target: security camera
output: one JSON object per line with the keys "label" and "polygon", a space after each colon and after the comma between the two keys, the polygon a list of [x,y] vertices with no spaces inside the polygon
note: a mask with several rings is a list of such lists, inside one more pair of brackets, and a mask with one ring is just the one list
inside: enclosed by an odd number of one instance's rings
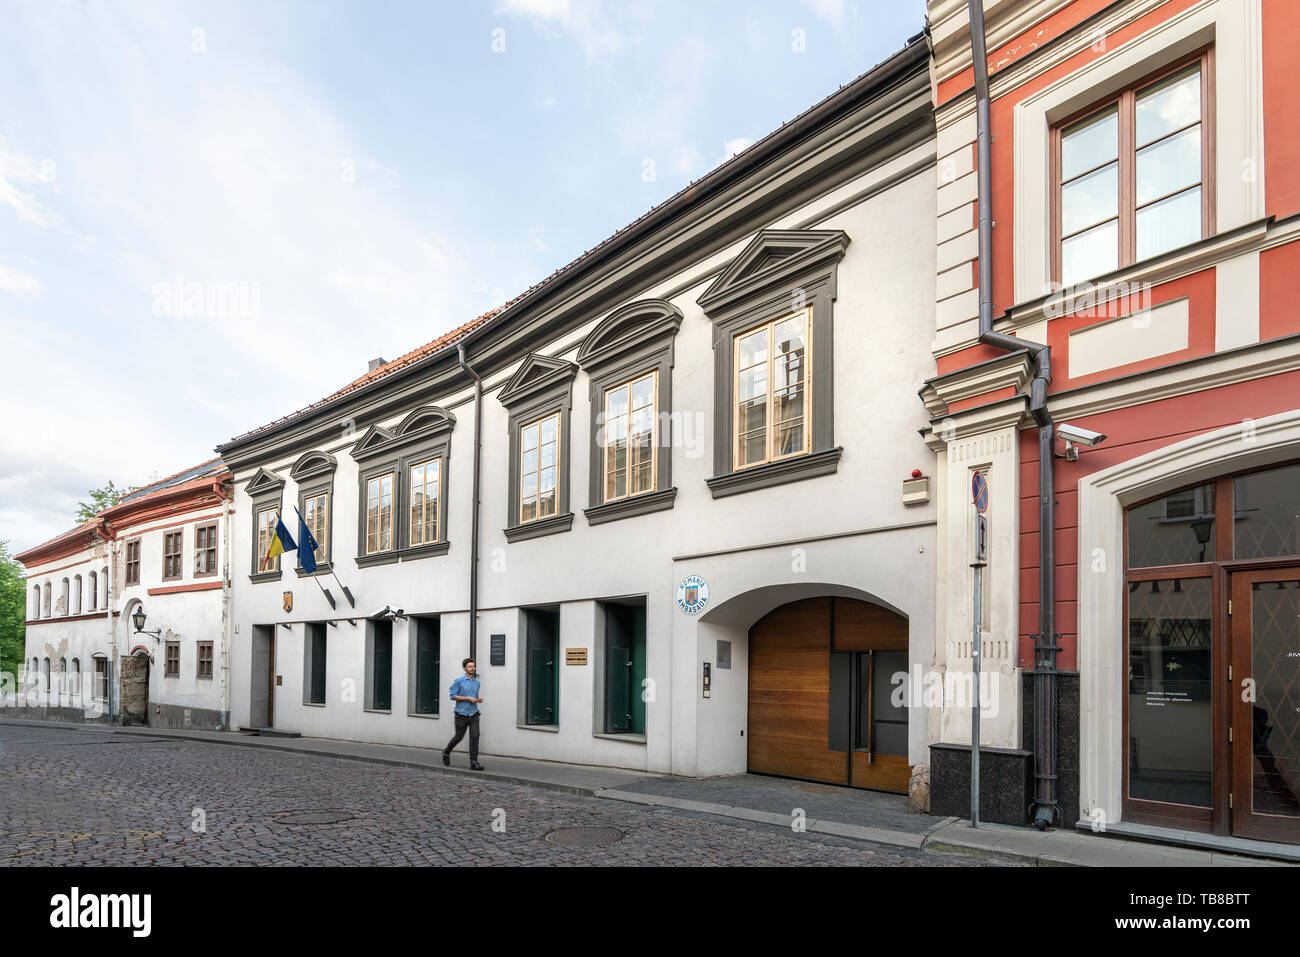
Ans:
{"label": "security camera", "polygon": [[385,605],[383,608],[371,614],[370,619],[383,619],[391,615],[391,609],[389,605]]}
{"label": "security camera", "polygon": [[1076,461],[1078,457],[1078,450],[1077,445],[1085,445],[1089,447],[1094,447],[1105,441],[1107,435],[1068,423],[1062,423],[1057,426],[1057,435],[1066,442],[1066,447],[1064,457],[1069,461]]}

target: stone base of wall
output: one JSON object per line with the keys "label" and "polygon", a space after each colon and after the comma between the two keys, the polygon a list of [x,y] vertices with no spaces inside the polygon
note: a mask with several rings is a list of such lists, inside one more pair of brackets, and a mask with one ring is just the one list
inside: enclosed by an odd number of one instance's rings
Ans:
{"label": "stone base of wall", "polygon": [[111,724],[106,711],[98,716],[79,707],[35,706],[25,706],[23,707],[6,707],[0,710],[0,718],[73,723],[92,723]]}
{"label": "stone base of wall", "polygon": [[165,704],[160,704],[150,709],[149,726],[161,729],[185,729],[216,730],[221,722],[221,713],[217,710]]}
{"label": "stone base of wall", "polygon": [[[1033,764],[1032,753],[1019,749],[980,748],[980,817],[983,822],[1022,826],[1028,823],[1028,800]],[[938,744],[930,746],[930,813],[939,816],[952,816],[969,820],[971,816],[971,748],[967,745]]]}
{"label": "stone base of wall", "polygon": [[[1058,714],[1057,719],[1057,785],[1060,816],[1053,826],[1071,828],[1081,818],[1079,733],[1080,729],[1080,689],[1079,672],[1062,672],[1057,675]],[[1033,671],[1024,671],[1022,675],[1022,746],[1033,753]],[[1029,800],[1033,798],[1032,760]]]}

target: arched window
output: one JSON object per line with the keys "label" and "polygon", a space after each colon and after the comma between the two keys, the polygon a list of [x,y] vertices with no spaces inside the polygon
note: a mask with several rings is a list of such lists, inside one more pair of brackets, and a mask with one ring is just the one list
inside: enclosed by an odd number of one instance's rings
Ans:
{"label": "arched window", "polygon": [[70,613],[70,583],[68,578],[64,577],[61,582],[61,588],[60,605],[56,610],[59,615],[66,616]]}
{"label": "arched window", "polygon": [[83,580],[81,574],[74,575],[73,585],[72,608],[71,614],[78,615],[82,613],[83,588]]}
{"label": "arched window", "polygon": [[40,586],[38,585],[32,587],[32,594],[28,619],[31,620],[38,620],[41,616],[41,599]]}
{"label": "arched window", "polygon": [[110,603],[108,569],[106,565],[101,570],[100,576],[102,591],[102,595],[103,599],[100,606],[102,608],[107,609]]}
{"label": "arched window", "polygon": [[89,611],[95,611],[98,607],[98,577],[96,571],[90,571],[88,577]]}
{"label": "arched window", "polygon": [[81,697],[81,672],[79,659],[74,657],[71,663],[71,670],[69,676],[69,692],[74,702],[78,702]]}
{"label": "arched window", "polygon": [[60,659],[56,676],[56,691],[59,697],[61,705],[65,703],[64,698],[68,693],[67,677],[68,677],[67,661],[66,657]]}
{"label": "arched window", "polygon": [[35,688],[39,677],[39,661],[34,656],[31,660],[27,678],[29,688]]}
{"label": "arched window", "polygon": [[42,660],[42,676],[41,689],[48,695],[51,688],[51,668],[50,659],[47,657]]}
{"label": "arched window", "polygon": [[50,583],[46,582],[44,586],[42,617],[49,618],[52,613],[52,588]]}

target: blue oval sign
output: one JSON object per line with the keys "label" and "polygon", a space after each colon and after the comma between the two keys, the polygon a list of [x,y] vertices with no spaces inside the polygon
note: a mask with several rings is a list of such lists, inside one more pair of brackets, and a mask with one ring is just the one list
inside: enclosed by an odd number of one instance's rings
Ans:
{"label": "blue oval sign", "polygon": [[972,483],[972,499],[974,504],[978,511],[982,513],[986,510],[988,502],[988,484],[984,473],[978,471],[973,474]]}

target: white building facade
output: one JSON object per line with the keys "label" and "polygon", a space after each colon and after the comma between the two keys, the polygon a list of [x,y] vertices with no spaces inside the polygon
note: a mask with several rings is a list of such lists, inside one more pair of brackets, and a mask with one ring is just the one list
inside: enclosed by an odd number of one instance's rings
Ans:
{"label": "white building facade", "polygon": [[[225,729],[228,725],[227,629],[230,595],[227,558],[232,498],[229,471],[216,459],[136,490],[74,530],[16,556],[27,571],[28,600],[23,713],[30,717],[72,721],[99,720],[156,727]],[[143,611],[143,632],[137,628],[136,617]]]}
{"label": "white building facade", "polygon": [[[700,776],[755,771],[903,792],[928,763],[925,713],[899,697],[897,675],[934,663],[935,511],[924,488],[935,457],[918,435],[927,422],[915,394],[933,373],[935,150],[925,41],[920,39],[508,305],[366,375],[318,404],[218,447],[234,481],[231,724],[345,739],[441,748],[452,734],[447,687],[472,655],[482,681],[482,752]],[[319,545],[311,574],[292,551],[266,561],[277,517],[297,540],[305,522]]]}

